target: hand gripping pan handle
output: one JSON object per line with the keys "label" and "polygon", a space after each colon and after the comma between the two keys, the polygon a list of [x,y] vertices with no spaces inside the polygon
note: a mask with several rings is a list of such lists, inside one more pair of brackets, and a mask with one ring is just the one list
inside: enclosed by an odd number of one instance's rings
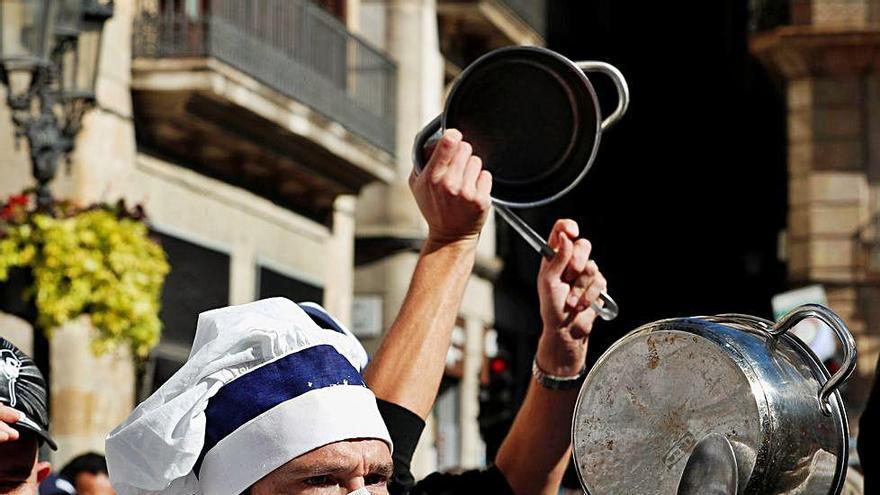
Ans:
{"label": "hand gripping pan handle", "polygon": [[[538,234],[524,221],[510,209],[498,203],[493,199],[493,204],[497,213],[531,246],[540,254],[549,260],[553,258],[556,253],[542,237]],[[439,138],[441,126],[439,117],[437,117],[422,130],[416,137],[413,149],[413,161],[416,174],[422,171],[426,162],[425,156],[426,151],[430,150]],[[612,297],[605,291],[601,291],[600,296],[604,303],[604,307],[592,302],[593,308],[599,317],[606,321],[610,321],[616,318],[619,312],[619,307]],[[613,114],[605,120],[609,121],[615,116]]]}
{"label": "hand gripping pan handle", "polygon": [[[549,260],[557,254],[543,238],[532,229],[527,223],[505,206],[495,204],[494,206],[497,213],[533,247],[536,251]],[[606,321],[610,321],[617,317],[619,311],[619,307],[612,297],[605,291],[600,292],[600,298],[604,302],[604,306],[601,306],[596,303],[592,303],[592,307],[601,318]]]}

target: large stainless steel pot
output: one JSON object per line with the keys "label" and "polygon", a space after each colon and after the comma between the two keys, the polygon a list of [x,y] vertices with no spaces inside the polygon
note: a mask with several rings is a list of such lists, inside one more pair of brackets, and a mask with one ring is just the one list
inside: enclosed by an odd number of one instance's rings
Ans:
{"label": "large stainless steel pot", "polygon": [[[852,374],[857,361],[853,338],[840,318],[824,306],[807,305],[794,310],[775,324],[753,316],[733,315],[662,320],[640,327],[618,341],[602,356],[587,377],[579,396],[572,427],[575,464],[584,489],[591,495],[629,495],[674,494],[689,456],[698,441],[715,432],[726,437],[733,447],[737,463],[739,494],[840,494],[847,466],[848,425],[838,387]],[[830,326],[843,344],[844,366],[832,376],[806,345],[787,331],[805,318],[817,318]]]}

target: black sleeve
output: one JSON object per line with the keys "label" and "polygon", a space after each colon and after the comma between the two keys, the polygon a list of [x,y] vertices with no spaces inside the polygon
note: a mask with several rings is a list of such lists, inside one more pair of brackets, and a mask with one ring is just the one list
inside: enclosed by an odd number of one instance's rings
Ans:
{"label": "black sleeve", "polygon": [[394,495],[407,494],[416,483],[411,473],[411,459],[426,423],[416,414],[396,404],[377,399],[378,409],[389,431],[393,445],[393,452],[394,474],[389,483],[389,494]]}
{"label": "black sleeve", "polygon": [[442,495],[475,494],[514,495],[512,490],[503,474],[494,466],[487,469],[470,471],[460,474],[434,473],[416,484],[411,471],[411,459],[425,425],[424,421],[416,414],[396,404],[377,399],[378,408],[389,431],[394,447],[393,455],[394,473],[387,489],[391,495]]}
{"label": "black sleeve", "polygon": [[496,466],[492,466],[485,470],[478,470],[468,471],[460,474],[434,473],[418,483],[410,490],[409,495],[474,495],[478,494],[505,495],[515,495],[503,474]]}

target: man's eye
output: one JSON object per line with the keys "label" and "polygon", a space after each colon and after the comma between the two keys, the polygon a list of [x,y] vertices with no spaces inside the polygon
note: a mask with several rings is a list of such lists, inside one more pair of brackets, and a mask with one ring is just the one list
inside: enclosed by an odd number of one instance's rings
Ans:
{"label": "man's eye", "polygon": [[304,483],[311,486],[331,486],[336,484],[334,480],[329,476],[323,475],[321,476],[315,476],[305,479]]}
{"label": "man's eye", "polygon": [[365,485],[383,485],[387,483],[387,476],[380,474],[370,474],[365,477]]}

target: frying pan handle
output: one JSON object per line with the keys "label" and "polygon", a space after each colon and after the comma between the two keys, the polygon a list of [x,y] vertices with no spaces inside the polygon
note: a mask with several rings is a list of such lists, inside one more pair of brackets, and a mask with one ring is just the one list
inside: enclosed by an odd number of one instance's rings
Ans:
{"label": "frying pan handle", "polygon": [[[528,244],[545,258],[549,260],[556,256],[556,251],[552,249],[546,241],[538,234],[521,218],[505,206],[495,203],[494,206],[496,211]],[[606,321],[610,321],[616,318],[619,312],[619,308],[617,304],[614,300],[604,289],[599,296],[605,304],[601,306],[593,302],[592,307],[596,312],[599,317]]]}
{"label": "frying pan handle", "polygon": [[612,65],[604,62],[591,61],[576,62],[577,67],[586,72],[601,72],[610,78],[614,84],[618,94],[618,104],[614,112],[602,121],[601,128],[604,131],[616,123],[623,115],[626,111],[629,105],[629,91],[628,86],[624,77],[618,69]]}
{"label": "frying pan handle", "polygon": [[856,365],[857,352],[854,340],[846,325],[838,315],[826,307],[816,304],[807,304],[793,310],[781,318],[777,324],[769,331],[772,338],[777,338],[788,331],[803,320],[809,318],[816,318],[830,327],[841,341],[844,349],[844,362],[841,368],[820,387],[818,398],[823,414],[831,415],[830,397],[851,375],[855,369]]}
{"label": "frying pan handle", "polygon": [[439,140],[442,136],[442,129],[441,116],[437,116],[420,131],[416,134],[412,151],[412,159],[416,174],[420,173],[426,165],[431,153]]}

